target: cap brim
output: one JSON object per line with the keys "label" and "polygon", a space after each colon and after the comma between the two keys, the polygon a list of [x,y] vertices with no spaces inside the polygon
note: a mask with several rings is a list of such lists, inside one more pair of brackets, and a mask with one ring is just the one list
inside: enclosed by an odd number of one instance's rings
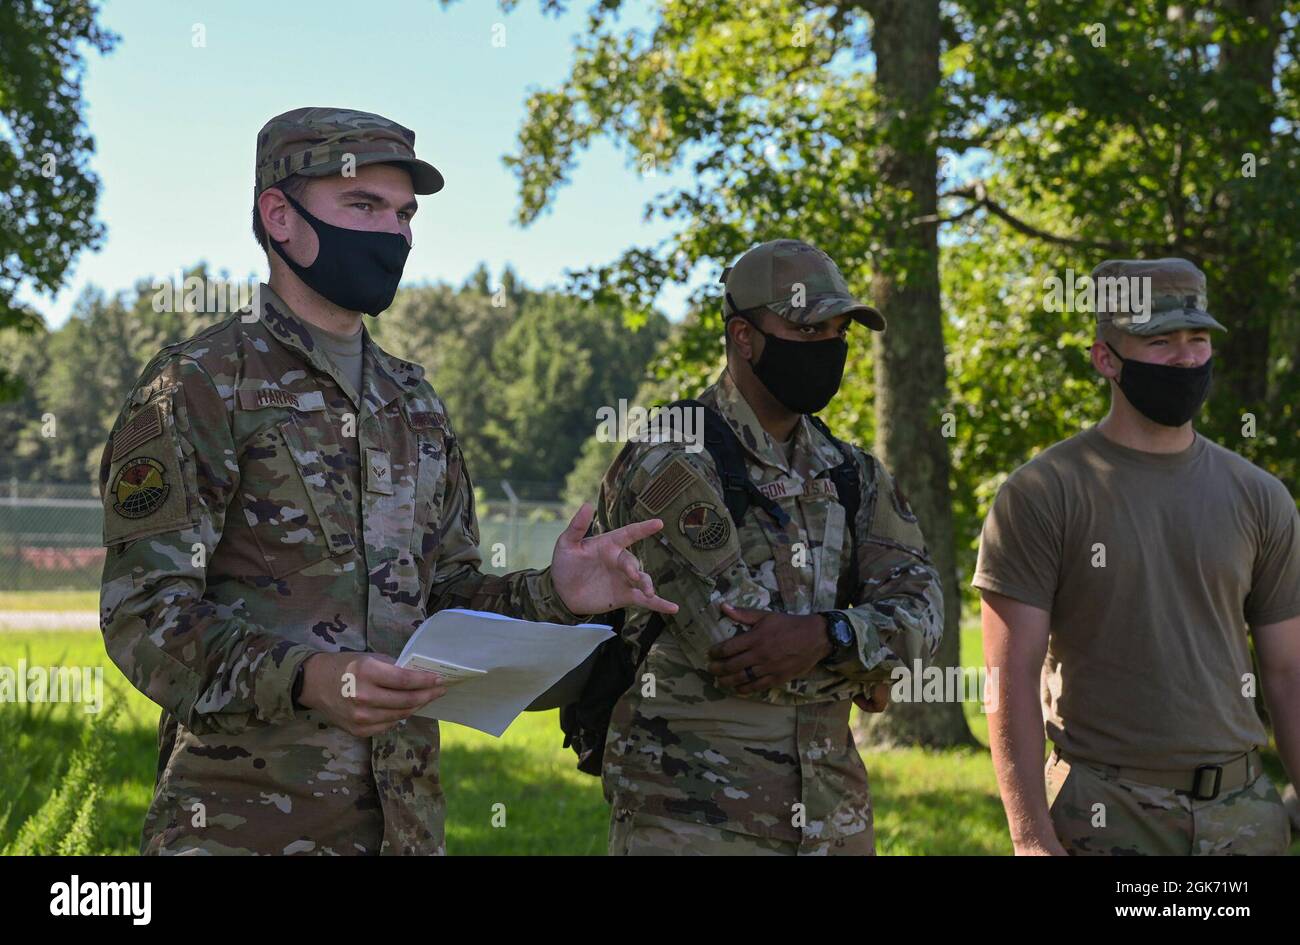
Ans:
{"label": "cap brim", "polygon": [[1131,334],[1145,336],[1152,336],[1179,330],[1195,330],[1202,329],[1228,331],[1225,327],[1208,313],[1193,309],[1181,309],[1159,312],[1142,323],[1116,327]]}
{"label": "cap brim", "polygon": [[886,328],[886,323],[882,314],[875,308],[868,306],[862,306],[851,313],[855,320],[872,330],[883,332]]}
{"label": "cap brim", "polygon": [[[433,165],[417,158],[404,158],[388,153],[372,155],[357,155],[355,162],[355,166],[383,163],[399,164],[406,168],[412,177],[414,193],[424,195],[436,193],[442,189],[445,182],[443,176]],[[342,162],[331,162],[299,171],[302,175],[312,177],[322,177],[337,174],[342,168]]]}
{"label": "cap brim", "polygon": [[873,307],[864,304],[854,299],[847,298],[825,306],[824,313],[818,312],[821,316],[820,321],[843,314],[848,314],[856,321],[868,328],[877,331],[885,331],[886,323],[881,313]]}

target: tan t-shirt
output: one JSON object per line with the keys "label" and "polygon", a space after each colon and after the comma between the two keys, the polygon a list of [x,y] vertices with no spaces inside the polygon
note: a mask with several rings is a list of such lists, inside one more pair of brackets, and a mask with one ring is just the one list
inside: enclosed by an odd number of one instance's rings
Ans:
{"label": "tan t-shirt", "polygon": [[1167,769],[1226,762],[1268,739],[1242,678],[1252,671],[1246,628],[1278,622],[1300,614],[1300,515],[1286,487],[1273,476],[1198,434],[1189,449],[1175,454],[1152,454],[1119,446],[1093,428],[1053,446],[1016,470],[1002,487],[984,525],[973,585],[1051,612],[1049,650],[1042,673],[1046,733],[1065,754],[1112,765]]}
{"label": "tan t-shirt", "polygon": [[305,321],[304,323],[318,345],[339,368],[344,378],[351,386],[351,393],[359,395],[361,390],[363,367],[363,331],[359,328],[355,333],[348,335],[334,332]]}

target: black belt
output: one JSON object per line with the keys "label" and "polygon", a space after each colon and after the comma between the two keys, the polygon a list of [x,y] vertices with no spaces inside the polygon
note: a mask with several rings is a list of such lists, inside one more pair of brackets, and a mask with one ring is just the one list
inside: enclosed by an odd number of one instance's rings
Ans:
{"label": "black belt", "polygon": [[1117,778],[1170,789],[1196,800],[1206,801],[1216,799],[1222,794],[1232,792],[1253,782],[1262,772],[1262,765],[1258,750],[1254,749],[1227,763],[1199,765],[1192,769],[1146,769],[1114,766],[1072,757],[1054,748],[1055,754],[1071,764],[1079,763],[1099,769]]}

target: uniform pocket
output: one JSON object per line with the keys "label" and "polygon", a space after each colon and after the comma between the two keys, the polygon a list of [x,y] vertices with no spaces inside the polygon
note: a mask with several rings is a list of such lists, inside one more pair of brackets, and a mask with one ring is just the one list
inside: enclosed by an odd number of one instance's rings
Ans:
{"label": "uniform pocket", "polygon": [[303,428],[293,416],[254,435],[246,448],[242,468],[242,500],[244,516],[272,577],[279,579],[328,557],[350,550],[354,546],[348,520],[330,479],[335,475],[327,460],[340,454],[325,436]]}
{"label": "uniform pocket", "polygon": [[[447,466],[446,444],[443,433],[436,429],[418,431],[417,464],[414,497],[414,525],[411,536],[410,549],[416,556],[424,556],[425,535],[436,529],[441,514]],[[438,540],[436,535],[430,539],[430,545]]]}

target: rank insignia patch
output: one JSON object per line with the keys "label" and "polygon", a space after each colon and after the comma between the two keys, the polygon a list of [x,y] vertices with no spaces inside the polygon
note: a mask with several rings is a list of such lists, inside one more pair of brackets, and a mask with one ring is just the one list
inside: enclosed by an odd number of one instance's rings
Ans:
{"label": "rank insignia patch", "polygon": [[150,515],[162,507],[172,486],[166,480],[166,470],[162,463],[152,458],[143,456],[131,459],[122,466],[110,487],[115,499],[113,509],[124,518],[137,519]]}
{"label": "rank insignia patch", "polygon": [[730,521],[713,503],[699,501],[687,505],[679,515],[678,527],[694,549],[711,550],[721,547],[727,540],[730,534]]}

